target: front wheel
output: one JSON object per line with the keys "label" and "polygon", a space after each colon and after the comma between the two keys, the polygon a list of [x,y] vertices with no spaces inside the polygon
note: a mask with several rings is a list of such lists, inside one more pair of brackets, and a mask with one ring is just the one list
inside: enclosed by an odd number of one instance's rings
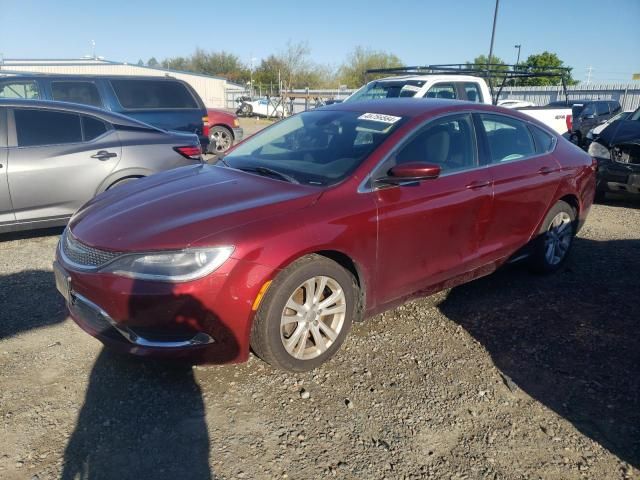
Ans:
{"label": "front wheel", "polygon": [[576,232],[576,212],[574,208],[560,199],[547,214],[537,237],[534,241],[533,253],[530,259],[530,264],[532,269],[540,273],[549,273],[555,271],[560,268],[567,258]]}
{"label": "front wheel", "polygon": [[262,301],[255,317],[251,335],[251,346],[257,355],[272,366],[288,371],[307,371],[317,367],[328,360],[337,352],[350,330],[356,310],[357,286],[352,274],[330,259],[316,255],[309,255],[300,259],[284,270],[276,277]]}

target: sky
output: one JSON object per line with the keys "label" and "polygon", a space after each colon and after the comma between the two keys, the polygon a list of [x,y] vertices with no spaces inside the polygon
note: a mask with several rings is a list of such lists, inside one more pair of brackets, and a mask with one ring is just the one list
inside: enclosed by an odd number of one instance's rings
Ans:
{"label": "sky", "polygon": [[[283,50],[288,42],[308,42],[312,61],[337,67],[357,45],[397,54],[406,65],[463,63],[489,51],[495,0],[394,0],[317,0],[311,1],[265,0],[221,1],[113,0],[98,2],[71,0],[0,0],[0,55],[4,58],[78,58],[91,53],[91,39],[96,43],[96,54],[109,60],[133,62],[189,55],[197,48],[234,53],[247,64]],[[531,54],[546,50],[557,53],[566,64],[574,68],[573,77],[584,81],[591,66],[591,82],[630,82],[632,73],[640,73],[640,0],[500,0],[493,53],[508,63],[515,63],[517,54],[514,45],[521,44],[521,61]]]}

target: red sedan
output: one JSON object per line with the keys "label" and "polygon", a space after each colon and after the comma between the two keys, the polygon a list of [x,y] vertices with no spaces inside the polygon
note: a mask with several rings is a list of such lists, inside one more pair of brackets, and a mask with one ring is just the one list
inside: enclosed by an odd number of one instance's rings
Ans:
{"label": "red sedan", "polygon": [[101,194],[78,211],[61,238],[54,267],[58,286],[67,301],[72,318],[85,330],[108,345],[133,354],[180,357],[200,362],[237,362],[247,360],[250,348],[265,361],[283,369],[301,371],[317,367],[336,353],[354,322],[406,301],[489,274],[506,262],[523,259],[536,271],[551,272],[563,265],[576,233],[587,216],[595,191],[595,164],[588,155],[535,120],[516,111],[458,101],[387,99],[380,101],[338,104],[299,114],[271,126],[235,147],[219,164],[186,167],[159,174]]}

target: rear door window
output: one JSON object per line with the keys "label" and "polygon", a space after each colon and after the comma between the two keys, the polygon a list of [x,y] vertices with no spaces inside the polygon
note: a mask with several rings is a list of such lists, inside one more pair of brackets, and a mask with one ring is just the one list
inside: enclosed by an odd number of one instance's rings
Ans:
{"label": "rear door window", "polygon": [[93,140],[107,132],[108,128],[106,124],[102,121],[96,118],[87,116],[82,116],[82,125],[83,135],[84,141],[89,141]]}
{"label": "rear door window", "polygon": [[482,95],[478,84],[474,83],[464,83],[464,88],[466,95],[468,101],[479,103],[482,103],[483,101]]}
{"label": "rear door window", "polygon": [[111,80],[110,82],[121,105],[126,109],[195,109],[199,107],[193,96],[183,84],[175,81],[155,80],[133,80],[124,79],[120,80]]}
{"label": "rear door window", "polygon": [[79,115],[72,113],[47,110],[27,109],[15,109],[14,114],[17,137],[17,142],[19,147],[27,147],[73,143],[77,143],[82,141],[82,133]]}
{"label": "rear door window", "polygon": [[52,81],[51,86],[53,100],[60,101],[70,102],[99,107],[103,106],[97,87],[93,82],[79,81]]}
{"label": "rear door window", "polygon": [[10,81],[0,84],[0,98],[15,99],[39,99],[40,97],[38,86],[35,81]]}
{"label": "rear door window", "polygon": [[532,156],[536,153],[534,142],[531,134],[525,123],[519,120],[500,115],[490,114],[479,114],[480,118],[485,131],[490,151],[491,159],[492,164],[509,161],[518,160]]}
{"label": "rear door window", "polygon": [[426,97],[430,98],[457,99],[456,91],[455,87],[453,83],[439,83],[432,86],[428,91]]}

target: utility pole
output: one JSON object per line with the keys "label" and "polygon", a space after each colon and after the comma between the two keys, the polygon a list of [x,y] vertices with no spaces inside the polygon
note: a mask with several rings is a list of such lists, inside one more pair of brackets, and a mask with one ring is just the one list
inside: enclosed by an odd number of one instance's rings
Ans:
{"label": "utility pole", "polygon": [[489,66],[492,62],[494,42],[496,25],[497,18],[499,6],[499,0],[496,0],[491,38],[489,54],[487,61],[487,75],[492,95],[493,97],[493,87],[490,74],[489,72],[490,68]]}
{"label": "utility pole", "polygon": [[95,40],[91,40],[91,46],[92,50],[91,57],[94,59],[96,59],[95,48],[96,44]]}
{"label": "utility pole", "polygon": [[499,6],[499,0],[496,0],[494,15],[492,31],[490,46],[488,61],[488,65],[492,62],[493,52],[495,33],[497,18]]}
{"label": "utility pole", "polygon": [[591,80],[592,73],[593,67],[591,66],[590,65],[587,69],[587,75],[586,84],[589,85]]}
{"label": "utility pole", "polygon": [[[516,71],[519,64],[519,60],[521,51],[521,44],[517,44],[513,46],[518,50],[516,64]],[[514,86],[517,82],[517,78],[514,78]]]}

